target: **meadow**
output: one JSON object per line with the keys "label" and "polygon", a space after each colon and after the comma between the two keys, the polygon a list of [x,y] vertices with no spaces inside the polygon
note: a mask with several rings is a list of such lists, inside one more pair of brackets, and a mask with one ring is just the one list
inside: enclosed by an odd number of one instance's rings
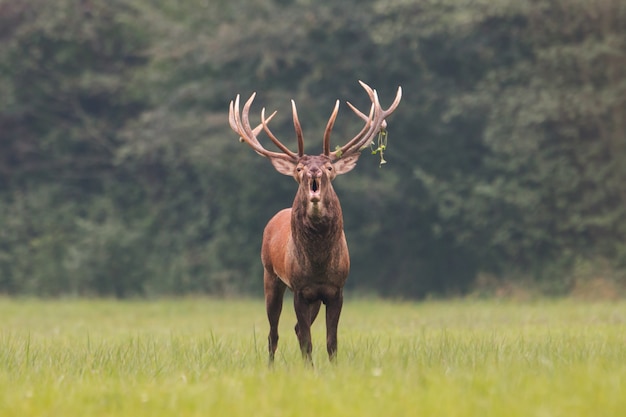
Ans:
{"label": "meadow", "polygon": [[626,301],[596,302],[569,300],[539,300],[524,302],[480,300],[397,302],[374,300],[346,300],[340,325],[338,362],[330,365],[325,352],[323,314],[313,326],[314,368],[303,365],[293,330],[295,319],[289,300],[285,302],[275,367],[268,368],[266,348],[267,325],[262,300],[236,300],[196,299],[139,301],[87,300],[41,300],[0,298],[0,416],[20,416],[361,416],[626,416]]}

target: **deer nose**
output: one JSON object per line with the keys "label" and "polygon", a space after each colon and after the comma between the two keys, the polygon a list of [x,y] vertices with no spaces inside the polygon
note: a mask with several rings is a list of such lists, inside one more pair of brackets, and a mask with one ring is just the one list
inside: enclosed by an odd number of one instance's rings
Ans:
{"label": "deer nose", "polygon": [[321,177],[322,173],[322,171],[317,167],[312,167],[308,172],[309,176],[313,178],[317,178]]}

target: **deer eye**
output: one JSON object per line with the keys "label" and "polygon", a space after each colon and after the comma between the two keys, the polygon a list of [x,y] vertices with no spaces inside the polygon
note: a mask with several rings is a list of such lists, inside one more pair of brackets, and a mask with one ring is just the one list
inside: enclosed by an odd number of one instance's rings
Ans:
{"label": "deer eye", "polygon": [[303,168],[301,167],[297,167],[296,171],[297,169],[297,172],[301,172]]}
{"label": "deer eye", "polygon": [[333,167],[332,166],[328,166],[327,169],[328,171],[332,171],[333,169]]}

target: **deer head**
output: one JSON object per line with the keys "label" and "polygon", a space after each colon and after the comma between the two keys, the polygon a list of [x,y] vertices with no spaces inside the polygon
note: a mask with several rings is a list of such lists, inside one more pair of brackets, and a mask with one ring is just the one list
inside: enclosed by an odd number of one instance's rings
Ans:
{"label": "deer head", "polygon": [[[348,106],[366,123],[361,131],[344,145],[334,151],[330,150],[330,137],[339,109],[340,100],[337,100],[333,111],[328,121],[323,138],[323,152],[319,155],[304,155],[304,140],[295,102],[291,100],[294,125],[298,144],[298,152],[293,152],[277,139],[268,126],[269,121],[275,116],[276,111],[266,118],[264,107],[261,112],[261,123],[253,129],[249,121],[249,111],[256,94],[254,92],[243,107],[243,112],[239,110],[240,95],[230,102],[229,115],[230,126],[240,137],[240,141],[245,142],[259,154],[269,159],[277,171],[285,175],[293,176],[299,185],[298,196],[303,201],[307,201],[307,214],[312,215],[324,215],[324,211],[336,198],[331,183],[336,176],[349,172],[354,168],[363,148],[371,143],[374,137],[387,126],[385,118],[391,114],[400,103],[402,91],[399,86],[393,102],[389,108],[383,109],[380,104],[377,92],[362,81],[358,81],[367,93],[372,103],[368,115],[364,114],[348,102]],[[257,136],[263,130],[281,152],[268,151],[260,143]]]}

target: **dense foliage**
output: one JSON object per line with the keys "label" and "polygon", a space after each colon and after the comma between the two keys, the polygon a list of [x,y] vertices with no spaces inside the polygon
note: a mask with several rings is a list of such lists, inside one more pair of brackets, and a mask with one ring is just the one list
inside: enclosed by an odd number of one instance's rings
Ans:
{"label": "dense foliage", "polygon": [[[626,61],[626,4],[620,0],[476,0],[348,0],[343,2],[294,0],[169,2],[164,0],[0,0],[0,293],[51,295],[131,295],[261,292],[261,271],[258,253],[263,225],[275,211],[291,203],[296,186],[237,140],[227,124],[227,103],[237,94],[259,93],[252,114],[259,115],[261,106],[280,110],[272,128],[280,138],[293,138],[288,99],[298,101],[308,153],[321,146],[321,133],[336,98],[367,106],[366,98],[356,81],[360,78],[378,89],[384,106],[391,101],[397,85],[403,85],[404,99],[390,121],[387,164],[379,169],[377,157],[363,156],[356,170],[337,180],[353,261],[350,288],[384,295],[413,297],[470,290],[479,275],[503,279],[535,279],[556,293],[569,290],[586,265],[603,265],[603,271],[617,271],[626,266]],[[335,130],[333,147],[359,130],[359,120],[343,105]]]}

